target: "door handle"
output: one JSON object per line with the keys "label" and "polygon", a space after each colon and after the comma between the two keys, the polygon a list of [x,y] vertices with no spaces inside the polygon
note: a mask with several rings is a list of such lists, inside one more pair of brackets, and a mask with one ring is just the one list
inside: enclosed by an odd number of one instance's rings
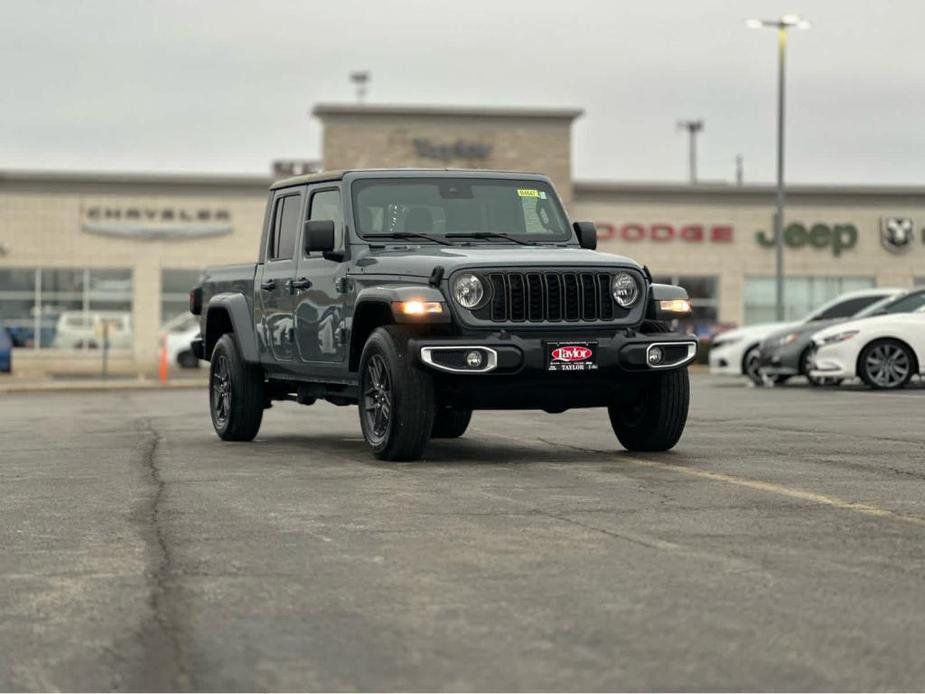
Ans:
{"label": "door handle", "polygon": [[307,278],[303,277],[295,280],[291,280],[287,283],[291,289],[298,290],[302,290],[311,288],[312,282]]}
{"label": "door handle", "polygon": [[260,286],[263,290],[270,291],[276,288],[276,280],[271,279],[269,280],[262,281]]}

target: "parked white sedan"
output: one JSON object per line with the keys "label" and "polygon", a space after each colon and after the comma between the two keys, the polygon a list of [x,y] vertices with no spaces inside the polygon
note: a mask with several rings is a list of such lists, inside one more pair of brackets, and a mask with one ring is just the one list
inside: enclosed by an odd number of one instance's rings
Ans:
{"label": "parked white sedan", "polygon": [[913,313],[884,315],[844,323],[824,329],[813,336],[815,351],[810,372],[813,377],[860,378],[870,387],[877,389],[895,389],[904,387],[914,375],[922,374],[925,367],[925,307]]}
{"label": "parked white sedan", "polygon": [[849,291],[824,304],[799,321],[787,323],[768,323],[748,326],[721,333],[714,338],[709,354],[710,372],[715,375],[736,376],[746,375],[755,385],[762,385],[764,381],[760,371],[760,343],[773,333],[789,330],[798,326],[821,320],[829,320],[850,317],[866,306],[871,304],[898,290],[878,288]]}

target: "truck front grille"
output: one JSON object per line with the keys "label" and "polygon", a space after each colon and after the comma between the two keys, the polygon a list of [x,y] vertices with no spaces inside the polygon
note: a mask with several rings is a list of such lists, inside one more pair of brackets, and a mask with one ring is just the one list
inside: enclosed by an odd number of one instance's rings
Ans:
{"label": "truck front grille", "polygon": [[625,317],[630,312],[615,303],[610,292],[612,273],[597,271],[573,271],[561,272],[539,271],[491,272],[483,276],[488,282],[492,297],[486,305],[472,312],[474,318],[498,323],[513,322],[547,322],[614,321]]}

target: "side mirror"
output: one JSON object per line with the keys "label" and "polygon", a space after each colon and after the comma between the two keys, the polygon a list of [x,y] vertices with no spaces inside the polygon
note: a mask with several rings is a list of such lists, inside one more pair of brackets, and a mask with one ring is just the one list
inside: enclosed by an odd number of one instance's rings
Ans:
{"label": "side mirror", "polygon": [[597,246],[597,231],[594,222],[575,222],[573,226],[579,241],[580,247],[591,250],[596,250]]}
{"label": "side mirror", "polygon": [[319,253],[325,254],[333,251],[335,244],[335,224],[333,220],[310,220],[305,222],[303,236],[304,250],[306,254]]}

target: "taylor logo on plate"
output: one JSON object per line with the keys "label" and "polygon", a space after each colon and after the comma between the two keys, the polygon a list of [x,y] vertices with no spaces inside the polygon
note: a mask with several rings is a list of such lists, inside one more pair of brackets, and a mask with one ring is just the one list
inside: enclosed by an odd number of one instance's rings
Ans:
{"label": "taylor logo on plate", "polygon": [[590,358],[593,353],[591,349],[581,346],[563,346],[553,350],[551,354],[553,359],[557,361],[572,362],[584,361]]}
{"label": "taylor logo on plate", "polygon": [[912,245],[914,237],[914,223],[912,219],[907,217],[885,217],[881,219],[880,233],[882,245],[891,252],[896,253],[907,251]]}

